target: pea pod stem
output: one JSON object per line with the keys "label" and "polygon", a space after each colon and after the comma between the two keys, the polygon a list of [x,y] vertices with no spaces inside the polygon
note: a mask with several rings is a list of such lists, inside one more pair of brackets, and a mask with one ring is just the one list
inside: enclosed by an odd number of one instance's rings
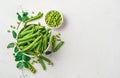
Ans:
{"label": "pea pod stem", "polygon": [[17,31],[18,29],[21,24],[21,22],[20,22],[17,27]]}

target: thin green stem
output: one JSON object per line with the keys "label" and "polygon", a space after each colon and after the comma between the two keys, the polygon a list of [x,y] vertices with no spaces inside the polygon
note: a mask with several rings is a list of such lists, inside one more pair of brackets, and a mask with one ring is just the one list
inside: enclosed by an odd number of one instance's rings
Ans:
{"label": "thin green stem", "polygon": [[19,27],[21,23],[21,22],[20,22],[17,27],[17,31]]}

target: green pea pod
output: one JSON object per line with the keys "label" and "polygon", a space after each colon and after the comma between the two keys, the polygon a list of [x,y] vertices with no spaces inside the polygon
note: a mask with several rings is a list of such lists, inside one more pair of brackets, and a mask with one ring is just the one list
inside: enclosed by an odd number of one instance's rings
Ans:
{"label": "green pea pod", "polygon": [[43,60],[42,61],[42,57],[41,59],[39,56],[38,61],[41,65],[44,71],[45,69],[46,71],[46,66]]}
{"label": "green pea pod", "polygon": [[22,37],[30,33],[36,31],[34,30],[27,30],[29,31],[25,31],[20,33],[21,37]]}
{"label": "green pea pod", "polygon": [[41,55],[42,53],[42,38],[39,43],[39,51]]}
{"label": "green pea pod", "polygon": [[49,65],[53,65],[53,62],[49,59],[43,56],[40,56],[41,58],[42,59],[47,62],[48,62]]}
{"label": "green pea pod", "polygon": [[51,45],[53,51],[54,49],[56,44],[56,40],[57,40],[55,35],[53,35],[51,41]]}
{"label": "green pea pod", "polygon": [[33,51],[29,51],[25,53],[29,55],[35,56],[38,55]]}
{"label": "green pea pod", "polygon": [[38,45],[35,49],[36,54],[37,53],[40,53],[41,49],[40,51],[41,45],[42,40],[41,39],[38,43]]}
{"label": "green pea pod", "polygon": [[48,40],[46,36],[45,36],[43,40],[43,50],[46,50],[48,44]]}
{"label": "green pea pod", "polygon": [[39,43],[37,42],[29,49],[32,50],[36,47],[37,47]]}
{"label": "green pea pod", "polygon": [[28,68],[32,73],[36,73],[36,69],[28,62],[26,62],[28,66]]}
{"label": "green pea pod", "polygon": [[47,33],[48,40],[50,38],[51,34],[50,32],[48,35]]}
{"label": "green pea pod", "polygon": [[61,41],[54,49],[53,51],[55,52],[59,50],[60,48],[64,43],[64,41]]}
{"label": "green pea pod", "polygon": [[36,25],[33,24],[25,26],[27,28],[24,28],[24,30],[22,32],[30,30]]}
{"label": "green pea pod", "polygon": [[49,31],[47,29],[45,35],[48,35],[49,33]]}
{"label": "green pea pod", "polygon": [[22,36],[19,38],[18,39],[22,38],[26,38],[34,34],[33,32],[32,32],[28,34],[22,37]]}
{"label": "green pea pod", "polygon": [[35,53],[39,54],[39,50],[38,49],[39,45],[37,46],[35,47],[37,48],[34,48]]}
{"label": "green pea pod", "polygon": [[22,50],[23,52],[31,48],[32,48],[32,47],[41,37],[42,36],[38,36],[29,46]]}
{"label": "green pea pod", "polygon": [[17,40],[20,41],[24,41],[32,38],[39,34],[39,32],[34,33],[36,34],[31,35],[28,37],[22,38]]}
{"label": "green pea pod", "polygon": [[43,44],[43,38],[41,38],[41,46],[40,47],[42,53],[44,51]]}
{"label": "green pea pod", "polygon": [[22,38],[26,38],[34,34],[32,31],[31,33],[29,33],[23,36],[22,37],[20,33],[19,35],[20,35],[17,39],[17,40]]}
{"label": "green pea pod", "polygon": [[25,21],[25,23],[27,23],[34,20],[41,18],[43,15],[43,13],[39,12],[36,16],[32,17]]}
{"label": "green pea pod", "polygon": [[43,29],[42,34],[45,34],[46,32],[46,30],[44,30]]}
{"label": "green pea pod", "polygon": [[34,37],[33,39],[25,40],[27,41],[22,41],[17,43],[19,46],[22,45],[26,44],[27,42],[34,41]]}
{"label": "green pea pod", "polygon": [[21,47],[20,45],[20,50],[23,52],[22,50],[27,47],[26,45],[22,45]]}
{"label": "green pea pod", "polygon": [[27,42],[28,45],[32,44],[29,42],[31,41]]}

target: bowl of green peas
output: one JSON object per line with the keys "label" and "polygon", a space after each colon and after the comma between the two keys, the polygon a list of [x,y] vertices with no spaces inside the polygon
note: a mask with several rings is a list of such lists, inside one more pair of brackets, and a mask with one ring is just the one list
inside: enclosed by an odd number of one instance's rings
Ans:
{"label": "bowl of green peas", "polygon": [[63,21],[63,17],[62,13],[58,12],[60,11],[54,10],[50,10],[50,11],[46,13],[45,18],[45,22],[48,26],[49,28],[54,29],[58,28],[62,25]]}
{"label": "bowl of green peas", "polygon": [[44,53],[49,47],[49,45],[51,34],[50,30],[45,28],[45,26],[43,26],[36,24],[29,24],[31,25],[24,26],[21,30],[18,35],[17,42],[18,47],[19,45],[20,50],[26,54],[33,56],[36,56],[44,54]]}

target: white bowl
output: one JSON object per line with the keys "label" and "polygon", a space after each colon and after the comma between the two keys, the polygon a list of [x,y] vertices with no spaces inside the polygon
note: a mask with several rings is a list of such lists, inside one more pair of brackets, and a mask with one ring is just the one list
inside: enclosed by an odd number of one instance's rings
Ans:
{"label": "white bowl", "polygon": [[[45,22],[48,28],[52,29],[56,29],[61,27],[63,23],[63,17],[62,13],[56,10],[51,10],[46,13],[46,14],[51,11],[56,11],[60,13],[62,19],[61,24],[55,27],[52,27],[47,24],[45,20]],[[46,16],[46,15],[45,14],[45,16]]]}

